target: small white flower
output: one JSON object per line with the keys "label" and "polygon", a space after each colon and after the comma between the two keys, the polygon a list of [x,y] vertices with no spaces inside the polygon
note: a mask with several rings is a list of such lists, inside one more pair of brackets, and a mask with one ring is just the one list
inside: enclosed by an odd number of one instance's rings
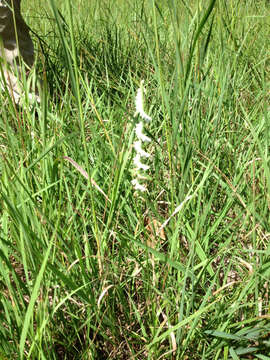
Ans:
{"label": "small white flower", "polygon": [[137,92],[137,94],[135,99],[135,103],[136,109],[135,116],[140,115],[142,119],[143,119],[147,122],[149,122],[153,119],[151,117],[144,112],[143,105],[143,90],[145,93],[145,90],[143,86],[143,81],[141,81],[141,85]]}
{"label": "small white flower", "polygon": [[143,124],[144,123],[140,122],[136,125],[135,130],[135,131],[137,138],[143,142],[151,142],[151,139],[142,133],[143,128]]}
{"label": "small white flower", "polygon": [[137,173],[137,179],[146,180],[150,179],[149,178],[149,177],[143,175],[138,172]]}
{"label": "small white flower", "polygon": [[133,179],[135,180],[131,180],[133,181],[131,182],[134,187],[134,189],[140,191],[145,192],[147,190],[145,186],[140,184],[137,179]]}
{"label": "small white flower", "polygon": [[137,154],[138,154],[143,157],[149,158],[150,156],[150,154],[149,154],[142,149],[142,144],[141,140],[137,140],[139,141],[135,141],[134,144],[134,148]]}
{"label": "small white flower", "polygon": [[134,158],[133,160],[135,165],[138,171],[139,170],[141,169],[145,171],[149,169],[149,166],[145,164],[141,163],[140,159],[141,157],[138,153]]}

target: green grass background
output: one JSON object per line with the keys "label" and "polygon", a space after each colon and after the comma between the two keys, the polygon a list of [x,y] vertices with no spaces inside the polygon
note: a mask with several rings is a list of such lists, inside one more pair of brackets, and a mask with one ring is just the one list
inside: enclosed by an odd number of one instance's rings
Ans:
{"label": "green grass background", "polygon": [[[23,2],[25,19],[31,28],[37,54],[36,73],[43,82],[41,104],[28,105],[27,96],[22,107],[15,107],[8,95],[2,92],[0,98],[0,276],[0,359],[263,359],[270,359],[270,310],[269,299],[270,251],[269,87],[270,3],[266,0],[193,0],[96,0],[28,1]],[[152,140],[146,150],[151,153],[146,193],[136,195],[131,184],[134,153],[132,149],[136,92],[142,79],[145,85],[145,110],[154,120],[144,129]],[[78,165],[89,174],[84,177]],[[103,190],[101,194],[91,179]]]}

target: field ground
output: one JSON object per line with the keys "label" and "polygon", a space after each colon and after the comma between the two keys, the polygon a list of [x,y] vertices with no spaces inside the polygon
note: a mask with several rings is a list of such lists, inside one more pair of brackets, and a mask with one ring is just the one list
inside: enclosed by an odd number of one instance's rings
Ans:
{"label": "field ground", "polygon": [[[0,359],[98,359],[181,359],[204,360],[221,359],[270,359],[270,314],[269,291],[270,265],[270,169],[269,165],[270,3],[266,0],[193,0],[94,0],[58,1],[24,0],[24,11],[38,54],[36,67],[37,75],[43,82],[41,104],[30,104],[26,95],[20,107],[14,106],[11,98],[1,92],[0,151],[2,160],[0,166]],[[144,150],[152,156],[141,161],[150,168],[139,173],[146,178],[138,180],[148,189],[144,192],[135,191],[131,181],[139,177],[134,164],[136,135],[134,130],[141,119],[135,112],[135,98],[144,79],[144,110],[152,119],[142,130],[152,141],[143,144]]]}

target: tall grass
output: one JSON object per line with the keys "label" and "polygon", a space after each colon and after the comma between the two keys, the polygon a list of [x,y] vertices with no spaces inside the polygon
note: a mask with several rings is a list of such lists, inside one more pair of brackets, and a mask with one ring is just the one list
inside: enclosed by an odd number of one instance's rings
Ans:
{"label": "tall grass", "polygon": [[[270,182],[269,159],[269,22],[267,1],[176,1],[69,1],[34,2],[29,0],[25,2],[25,18],[40,38],[33,36],[39,53],[36,69],[43,81],[41,103],[16,107],[6,93],[1,93],[0,149],[1,153],[0,268],[0,359],[270,359],[269,324],[269,205]],[[146,193],[135,193],[132,184],[134,128],[138,120],[134,117],[136,93],[142,79],[147,90],[144,106],[153,119],[145,131],[152,141],[146,149],[150,155]]]}

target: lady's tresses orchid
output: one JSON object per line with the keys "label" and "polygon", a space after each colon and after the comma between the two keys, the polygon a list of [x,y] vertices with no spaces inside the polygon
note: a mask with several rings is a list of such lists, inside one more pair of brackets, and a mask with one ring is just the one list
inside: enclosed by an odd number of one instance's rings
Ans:
{"label": "lady's tresses orchid", "polygon": [[152,119],[151,117],[144,112],[143,105],[143,92],[146,93],[146,91],[144,87],[143,86],[144,81],[142,79],[141,84],[141,85],[137,92],[137,94],[135,100],[136,111],[134,116],[140,115],[142,119],[146,121],[146,122],[150,122]]}
{"label": "lady's tresses orchid", "polygon": [[[149,166],[141,162],[141,158],[149,158],[150,154],[143,150],[142,145],[144,142],[148,143],[152,140],[143,133],[144,122],[141,121],[135,125],[135,132],[137,139],[134,143],[133,146],[135,150],[136,154],[133,160],[135,167],[134,171],[135,177],[132,181],[132,185],[134,186],[134,189],[143,192],[147,190],[145,184],[142,184],[138,181],[146,178],[139,171],[147,171],[149,168]],[[141,85],[137,92],[135,100],[136,111],[134,116],[140,116],[145,122],[149,123],[152,119],[149,115],[146,114],[143,108],[143,93],[147,93],[143,85],[143,81],[141,81]]]}

